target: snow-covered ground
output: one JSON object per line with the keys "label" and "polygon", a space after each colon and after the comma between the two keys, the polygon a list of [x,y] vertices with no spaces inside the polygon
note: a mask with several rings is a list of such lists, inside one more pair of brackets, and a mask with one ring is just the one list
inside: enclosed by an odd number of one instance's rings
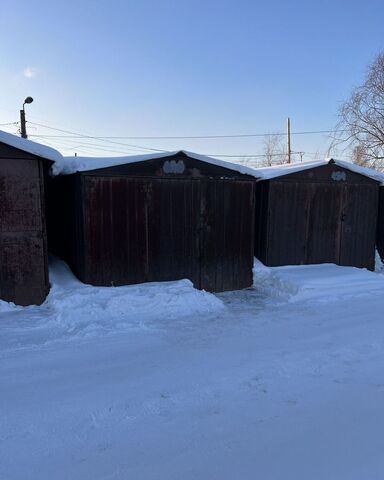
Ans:
{"label": "snow-covered ground", "polygon": [[257,263],[255,270],[255,288],[215,295],[194,290],[188,281],[114,288],[96,288],[83,285],[72,277],[64,264],[55,261],[51,269],[53,287],[47,302],[41,307],[19,308],[0,303],[0,480],[108,480],[180,479],[341,480],[384,479],[384,275],[328,265],[268,269]]}

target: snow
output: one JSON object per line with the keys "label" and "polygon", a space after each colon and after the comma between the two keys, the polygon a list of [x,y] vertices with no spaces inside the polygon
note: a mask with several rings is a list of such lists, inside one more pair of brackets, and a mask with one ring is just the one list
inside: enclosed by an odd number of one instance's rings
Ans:
{"label": "snow", "polygon": [[375,252],[375,271],[378,273],[384,273],[384,264],[377,250]]}
{"label": "snow", "polygon": [[119,157],[63,157],[54,164],[52,168],[53,175],[64,175],[93,170],[120,165],[140,162],[167,157],[181,153],[183,153],[189,157],[211,164],[232,170],[244,174],[252,176],[260,180],[266,180],[326,165],[332,162],[341,167],[346,169],[373,179],[384,184],[384,174],[375,170],[353,164],[353,163],[340,160],[330,159],[278,165],[269,167],[257,168],[251,168],[238,164],[228,162],[196,153],[181,150],[181,151],[155,153],[142,155]]}
{"label": "snow", "polygon": [[255,287],[246,290],[215,295],[197,291],[186,281],[113,288],[89,287],[76,281],[62,262],[54,261],[50,268],[54,287],[44,306],[23,308],[5,304],[0,314],[0,478],[8,480],[80,479],[85,480],[168,479],[252,480],[256,478],[279,480],[381,480],[384,475],[382,448],[384,385],[384,275],[363,270],[327,265],[268,268],[256,262],[254,271]]}
{"label": "snow", "polygon": [[[51,259],[50,271],[51,291],[42,307],[31,306],[26,309],[0,300],[0,312],[9,312],[10,327],[21,320],[21,329],[25,328],[24,316],[26,311],[41,318],[38,322],[38,336],[33,337],[32,341],[43,344],[61,337],[89,337],[112,332],[144,328],[154,322],[158,323],[163,320],[178,319],[184,316],[209,314],[226,308],[220,300],[208,292],[196,290],[188,279],[171,282],[157,282],[119,287],[96,287],[84,284],[75,278],[66,263],[57,259]],[[2,327],[7,329],[7,323],[3,320]]]}
{"label": "snow", "polygon": [[165,152],[141,155],[118,157],[65,157],[60,161],[56,162],[52,170],[53,175],[68,174],[79,172],[88,171],[103,168],[146,161],[156,159],[169,157],[178,154],[183,153],[189,157],[200,161],[225,168],[244,174],[255,176],[255,173],[253,169],[237,164],[224,161],[211,157],[183,150],[179,151]]}
{"label": "snow", "polygon": [[43,158],[55,162],[61,163],[63,158],[61,154],[56,150],[52,148],[17,136],[0,130],[0,142],[13,147],[29,153]]}
{"label": "snow", "polygon": [[254,282],[256,287],[270,296],[274,295],[290,302],[307,301],[312,300],[319,302],[337,301],[341,296],[344,300],[350,297],[355,298],[368,295],[381,294],[384,290],[384,276],[378,275],[365,269],[360,269],[353,267],[343,267],[332,264],[306,265],[300,266],[286,266],[275,268],[267,268],[259,261],[255,259],[254,274]]}
{"label": "snow", "polygon": [[324,159],[326,160],[321,160],[287,164],[258,168],[254,168],[254,175],[260,180],[267,180],[295,173],[302,171],[327,165],[327,164],[332,163],[351,171],[373,179],[381,183],[384,183],[384,173],[368,168],[357,165],[350,162],[334,159]]}

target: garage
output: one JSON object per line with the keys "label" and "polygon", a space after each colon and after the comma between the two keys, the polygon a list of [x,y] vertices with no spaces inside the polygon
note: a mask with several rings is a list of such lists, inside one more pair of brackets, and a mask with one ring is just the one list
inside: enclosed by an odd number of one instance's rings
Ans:
{"label": "garage", "polygon": [[112,286],[189,278],[196,288],[214,292],[240,289],[252,286],[252,268],[253,264],[255,180],[252,169],[184,151],[110,159],[73,157],[65,159],[64,166],[50,183],[49,194],[49,248],[66,261],[80,280],[93,285]]}

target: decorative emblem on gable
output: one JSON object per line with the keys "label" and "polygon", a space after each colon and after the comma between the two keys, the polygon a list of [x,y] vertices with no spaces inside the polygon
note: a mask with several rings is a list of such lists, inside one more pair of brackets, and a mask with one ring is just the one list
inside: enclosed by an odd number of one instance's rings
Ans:
{"label": "decorative emblem on gable", "polygon": [[346,181],[346,172],[342,171],[335,171],[333,172],[332,173],[331,178],[335,181],[339,182],[340,181]]}
{"label": "decorative emblem on gable", "polygon": [[185,169],[185,165],[183,160],[176,161],[174,160],[168,160],[164,162],[163,167],[163,172],[166,174],[180,174],[184,173]]}

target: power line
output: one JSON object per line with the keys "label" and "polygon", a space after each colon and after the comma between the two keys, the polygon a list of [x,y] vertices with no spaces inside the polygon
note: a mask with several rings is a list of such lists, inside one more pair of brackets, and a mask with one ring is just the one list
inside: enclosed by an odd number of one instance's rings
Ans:
{"label": "power line", "polygon": [[[112,152],[123,155],[127,155],[138,154],[146,151],[142,149],[138,151],[137,149],[133,150],[129,148],[122,149],[116,149],[117,147],[114,148],[107,145],[104,146],[105,148],[102,147],[98,144],[95,145],[91,143],[86,142],[74,143],[69,141],[65,139],[57,140],[52,138],[52,142],[53,142],[57,145],[66,150],[74,150],[87,151],[89,155],[89,153],[94,154],[94,151]],[[52,146],[54,144],[43,138],[44,142]]]}
{"label": "power line", "polygon": [[107,143],[111,143],[113,144],[142,149],[142,150],[146,150],[158,152],[167,152],[167,150],[153,148],[144,146],[127,144],[128,143],[117,142],[98,137],[95,136],[78,134],[78,133],[66,130],[60,129],[37,123],[29,121],[30,124],[57,131],[70,134],[76,136],[73,138],[86,138],[103,141]]}
{"label": "power line", "polygon": [[[38,137],[43,139],[48,138],[52,138],[52,141],[65,146],[65,150],[78,150],[83,151],[87,150],[89,152],[93,150],[98,150],[122,154],[143,153],[143,151],[147,150],[147,147],[139,147],[135,146],[134,148],[139,148],[142,152],[136,152],[132,150],[128,151],[124,151],[111,148],[103,148],[99,145],[95,145],[83,142],[75,145],[68,143],[70,138],[77,139],[88,138],[98,140],[100,140],[99,137],[83,136],[76,135],[72,136],[57,136],[33,135],[34,137]],[[254,158],[264,158],[270,156],[267,154],[258,154],[254,153],[248,154],[222,154],[210,153],[205,155],[214,157],[237,158],[251,159]],[[313,153],[299,151],[292,151],[292,155],[316,155]],[[283,157],[287,156],[287,153],[273,153],[272,157]],[[166,153],[165,149],[160,151]],[[60,140],[55,140],[55,138],[60,138]],[[54,127],[46,127],[50,129]],[[52,142],[48,144],[52,146]],[[120,144],[125,146],[127,144]],[[45,140],[47,144],[49,142]]]}
{"label": "power line", "polygon": [[[87,154],[92,154],[94,150],[100,151],[111,152],[124,155],[141,154],[146,152],[139,152],[130,150],[130,151],[125,150],[125,151],[113,149],[114,148],[103,148],[98,145],[93,146],[91,143],[77,143],[76,145],[68,143],[66,140],[54,140],[55,144],[49,141],[45,140],[43,141],[49,145],[57,148],[57,144],[61,146],[65,150],[81,151]],[[269,156],[274,157],[285,157],[288,155],[285,153],[263,154],[219,154],[211,153],[209,154],[203,154],[205,155],[214,157],[233,158],[251,159],[256,158],[264,158]],[[315,155],[315,153],[306,152],[300,151],[291,151],[292,155]]]}
{"label": "power line", "polygon": [[[139,152],[131,150],[118,150],[114,148],[103,148],[99,145],[94,145],[91,143],[83,142],[74,144],[65,139],[57,140],[52,139],[52,141],[59,145],[63,146],[65,150],[76,150],[92,152],[92,150],[96,150],[128,155],[136,154],[145,153],[144,148]],[[207,156],[217,157],[240,158],[264,158],[269,156],[276,157],[286,157],[287,153],[259,154],[254,153],[248,154],[229,154],[203,153]],[[305,152],[301,151],[292,151],[291,153],[294,155],[316,155],[313,153]],[[44,139],[45,142],[51,146],[54,144]]]}
{"label": "power line", "polygon": [[[98,140],[91,139],[87,142],[88,138],[78,137],[73,137],[72,139],[66,138],[54,138],[48,137],[49,140],[58,144],[63,144],[66,146],[70,146],[73,148],[78,148],[75,146],[84,146],[89,147],[92,149],[98,149],[106,151],[113,151],[117,153],[124,153],[131,152],[135,153],[144,151],[147,149],[136,147],[110,146],[104,143],[100,144]],[[47,141],[44,135],[40,136],[36,135],[35,138],[40,138],[44,141]]]}
{"label": "power line", "polygon": [[[198,139],[221,138],[235,138],[262,137],[274,135],[279,136],[286,136],[288,132],[264,133],[225,135],[180,136],[143,136],[139,137],[119,136],[105,136],[87,135],[63,129],[52,127],[48,125],[29,121],[30,124],[51,130],[64,133],[66,135],[54,135],[32,134],[29,136],[44,139],[48,138],[57,143],[63,145],[63,141],[69,143],[64,144],[64,150],[73,150],[88,151],[97,150],[123,154],[142,153],[147,151],[162,152],[166,153],[170,150],[157,149],[145,146],[129,144],[110,140],[111,139]],[[205,154],[209,156],[228,158],[250,159],[255,158],[264,158],[270,155],[265,154]],[[82,142],[75,146],[70,144],[70,139],[88,139],[106,143],[106,148],[102,148],[101,145]],[[306,131],[294,132],[290,135],[326,134],[334,132],[337,130],[317,130],[315,131]],[[118,149],[108,148],[108,144],[120,145],[124,147],[130,147],[127,149]],[[292,154],[299,155],[316,155],[311,153],[302,152],[292,152]],[[272,156],[277,157],[286,156],[286,153],[277,153]],[[8,125],[17,125],[19,122],[13,122]],[[46,139],[46,143],[50,144]]]}
{"label": "power line", "polygon": [[5,126],[18,125],[19,122],[17,121],[14,122],[2,123],[1,122],[0,126]]}
{"label": "power line", "polygon": [[[270,156],[273,157],[279,156],[283,156],[287,157],[287,153],[274,153],[272,154],[203,154],[205,155],[215,157],[233,157],[233,158],[237,157],[246,158],[262,158]],[[301,151],[296,151],[298,152],[291,151],[291,154],[297,155],[302,154],[308,154],[312,155],[312,153],[303,152]]]}
{"label": "power line", "polygon": [[[188,139],[207,139],[230,138],[248,138],[257,137],[280,136],[287,136],[287,132],[263,133],[243,134],[221,135],[210,135],[188,136],[97,136],[83,135],[39,124],[32,122],[28,122],[30,123],[54,130],[70,133],[70,135],[29,135],[31,136],[43,138],[90,138],[102,140],[115,139],[138,139],[157,140]],[[342,132],[345,130],[318,130],[316,131],[307,131],[291,132],[291,135],[305,135],[334,133],[338,132]]]}

